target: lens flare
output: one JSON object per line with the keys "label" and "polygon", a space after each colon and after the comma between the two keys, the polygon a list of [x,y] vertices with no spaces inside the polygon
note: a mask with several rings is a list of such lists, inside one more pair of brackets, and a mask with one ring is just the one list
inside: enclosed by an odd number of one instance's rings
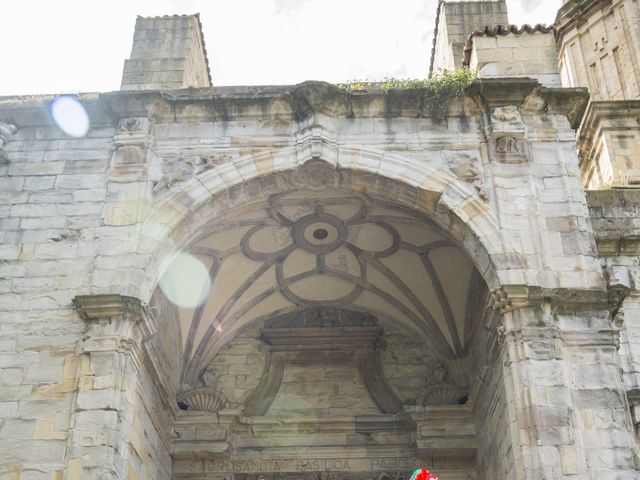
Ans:
{"label": "lens flare", "polygon": [[175,258],[162,274],[159,285],[166,297],[175,305],[186,308],[196,308],[204,303],[209,294],[211,287],[211,280],[207,269],[200,260],[191,255],[186,253],[182,253]]}
{"label": "lens flare", "polygon": [[56,98],[51,102],[50,107],[51,115],[58,127],[66,134],[73,137],[81,137],[85,136],[89,129],[90,124],[88,115],[82,103],[75,97],[69,95],[65,95]]}

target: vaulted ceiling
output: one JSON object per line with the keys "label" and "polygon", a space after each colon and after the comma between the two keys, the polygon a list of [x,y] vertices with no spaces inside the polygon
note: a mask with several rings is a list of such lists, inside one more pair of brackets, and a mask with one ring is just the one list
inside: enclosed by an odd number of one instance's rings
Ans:
{"label": "vaulted ceiling", "polygon": [[335,190],[288,192],[230,212],[204,232],[187,252],[191,259],[206,269],[206,277],[184,275],[173,265],[168,268],[160,284],[169,298],[178,298],[181,291],[196,292],[195,303],[177,301],[183,346],[183,383],[194,384],[204,367],[224,345],[256,322],[288,312],[323,306],[364,312],[403,326],[424,339],[426,346],[449,359],[463,356],[476,303],[470,301],[481,280],[468,256],[448,239],[428,219],[418,217],[407,210],[376,202],[364,195]]}

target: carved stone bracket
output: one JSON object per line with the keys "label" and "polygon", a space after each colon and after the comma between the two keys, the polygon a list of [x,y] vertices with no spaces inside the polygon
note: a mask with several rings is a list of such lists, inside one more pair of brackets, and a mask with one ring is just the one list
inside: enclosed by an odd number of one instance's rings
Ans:
{"label": "carved stone bracket", "polygon": [[14,125],[5,123],[0,123],[0,150],[9,142],[13,135],[17,132],[18,128]]}
{"label": "carved stone bracket", "polygon": [[114,136],[114,145],[116,149],[113,154],[112,159],[112,166],[143,164],[146,163],[146,150],[150,144],[150,123],[148,118],[144,117],[128,117],[120,120],[118,124],[117,132]]}
{"label": "carved stone bracket", "polygon": [[490,110],[489,133],[490,148],[493,160],[503,163],[523,163],[527,161],[528,155],[527,156],[526,137],[527,129],[518,110],[517,106],[509,105],[510,106],[494,107]]}
{"label": "carved stone bracket", "polygon": [[299,165],[314,160],[322,160],[330,163],[334,165],[337,164],[338,148],[335,142],[327,136],[322,127],[318,126],[313,126],[297,133],[296,138],[296,151]]}

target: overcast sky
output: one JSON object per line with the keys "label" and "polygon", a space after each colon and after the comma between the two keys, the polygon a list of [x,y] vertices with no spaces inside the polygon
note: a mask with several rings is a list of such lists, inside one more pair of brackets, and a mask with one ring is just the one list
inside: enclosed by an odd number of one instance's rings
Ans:
{"label": "overcast sky", "polygon": [[[425,77],[428,66],[437,0],[105,0],[3,0],[0,9],[0,95],[108,91],[119,89],[123,60],[129,56],[136,14],[144,16],[200,12],[214,85],[292,84],[307,80],[343,82],[355,79],[379,80],[385,77]],[[508,0],[511,23],[552,23],[562,0]]]}

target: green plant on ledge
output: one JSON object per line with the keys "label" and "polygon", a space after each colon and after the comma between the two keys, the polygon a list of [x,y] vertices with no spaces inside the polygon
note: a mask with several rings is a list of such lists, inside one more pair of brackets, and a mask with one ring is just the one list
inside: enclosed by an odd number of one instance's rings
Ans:
{"label": "green plant on ledge", "polygon": [[427,79],[414,79],[392,78],[385,77],[383,81],[354,80],[346,83],[337,84],[338,88],[353,92],[357,91],[378,90],[387,91],[393,89],[420,89],[429,91],[435,94],[445,94],[462,95],[471,84],[476,77],[475,73],[469,69],[465,68],[435,74]]}

